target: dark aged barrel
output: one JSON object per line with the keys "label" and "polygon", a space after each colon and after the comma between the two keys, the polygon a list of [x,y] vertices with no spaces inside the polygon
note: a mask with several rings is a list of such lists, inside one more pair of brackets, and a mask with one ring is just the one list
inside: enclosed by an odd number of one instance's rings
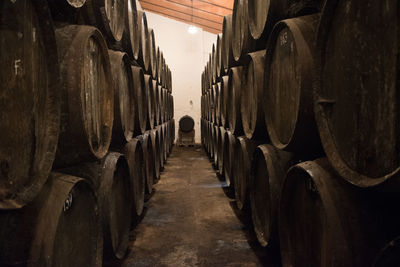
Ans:
{"label": "dark aged barrel", "polygon": [[213,163],[213,161],[216,155],[217,149],[215,146],[215,144],[214,139],[216,135],[215,136],[215,131],[214,124],[210,122],[209,136],[210,148],[210,158]]}
{"label": "dark aged barrel", "polygon": [[168,145],[169,139],[168,139],[169,137],[167,133],[167,125],[168,124],[164,123],[161,128],[162,128],[163,133],[164,137],[164,148],[163,146],[164,152],[163,150],[164,162],[168,161],[167,160],[168,152]]}
{"label": "dark aged barrel", "polygon": [[0,96],[0,209],[11,209],[20,208],[34,199],[47,179],[53,162],[58,141],[60,113],[60,94],[59,69],[56,44],[51,18],[46,1],[3,1],[0,5],[0,51],[6,51],[1,53],[0,61],[2,68],[0,72],[0,79],[1,85]]}
{"label": "dark aged barrel", "polygon": [[228,108],[227,110],[228,104],[228,99],[229,93],[228,95],[229,85],[229,77],[228,75],[221,77],[221,82],[220,99],[220,103],[221,121],[221,125],[224,126],[224,127],[229,125],[228,115]]}
{"label": "dark aged barrel", "polygon": [[152,148],[154,155],[154,171],[153,182],[155,183],[159,180],[160,176],[160,156],[159,137],[158,130],[154,129],[150,131],[150,136]]}
{"label": "dark aged barrel", "polygon": [[224,73],[228,74],[227,73],[233,62],[233,56],[231,44],[232,36],[232,14],[230,14],[225,16],[223,22],[222,53],[222,60],[224,69]]}
{"label": "dark aged barrel", "polygon": [[207,71],[208,69],[208,82],[209,82],[208,86],[208,90],[212,87],[213,83],[212,76],[212,61],[211,52],[209,55],[208,66]]}
{"label": "dark aged barrel", "polygon": [[286,172],[292,163],[293,154],[289,152],[281,151],[270,145],[259,145],[254,153],[253,166],[253,174],[250,181],[250,195],[252,219],[255,232],[259,243],[263,246],[274,246],[279,243],[278,236],[278,221],[280,194]]}
{"label": "dark aged barrel", "polygon": [[152,144],[151,133],[150,131],[146,131],[140,138],[143,150],[144,163],[145,167],[145,173],[144,171],[146,185],[145,190],[146,194],[151,194],[153,190],[154,176],[155,176],[154,171],[155,173],[155,161],[153,148]]}
{"label": "dark aged barrel", "polygon": [[150,53],[149,40],[149,36],[147,20],[146,13],[143,11],[137,11],[137,22],[140,28],[140,45],[138,62],[142,67],[144,71],[144,72],[148,73],[150,65]]}
{"label": "dark aged barrel", "polygon": [[154,122],[155,126],[160,124],[160,101],[159,96],[160,98],[158,91],[158,86],[157,81],[153,79],[152,81],[153,85],[153,89],[154,99],[153,103],[154,109]]}
{"label": "dark aged barrel", "polygon": [[162,106],[164,107],[163,110],[164,108],[163,117],[163,121],[166,122],[168,121],[168,116],[167,118],[168,110],[168,94],[167,89],[163,88],[162,90],[163,100]]}
{"label": "dark aged barrel", "polygon": [[57,173],[52,173],[35,200],[19,210],[9,211],[1,211],[0,222],[1,227],[0,238],[4,241],[0,243],[0,266],[102,266],[102,247],[103,243],[101,221],[95,193],[86,181],[80,178]]}
{"label": "dark aged barrel", "polygon": [[159,116],[159,124],[160,126],[163,122],[164,106],[162,105],[163,101],[162,86],[160,85],[158,85],[158,91],[157,89],[159,104],[159,111],[160,109]]}
{"label": "dark aged barrel", "polygon": [[146,129],[152,129],[154,126],[154,110],[155,108],[153,104],[154,100],[154,96],[153,83],[151,76],[146,74],[145,76],[144,74],[145,90],[145,96],[144,100],[145,100],[147,106],[146,123]]}
{"label": "dark aged barrel", "polygon": [[140,135],[144,133],[146,129],[147,115],[147,109],[146,88],[144,74],[142,68],[135,66],[131,66],[133,77],[133,82],[135,105],[135,133]]}
{"label": "dark aged barrel", "polygon": [[251,35],[253,39],[258,40],[258,49],[263,49],[265,46],[265,42],[268,38],[270,32],[277,21],[284,19],[284,15],[286,11],[287,1],[289,0],[247,0],[248,23]]}
{"label": "dark aged barrel", "polygon": [[399,200],[381,199],[384,195],[374,195],[377,193],[370,190],[362,190],[353,186],[337,175],[329,163],[327,159],[319,159],[312,162],[305,162],[292,167],[288,172],[283,187],[280,205],[279,226],[280,243],[283,266],[319,266],[323,267],[332,266],[352,266],[359,267],[371,265],[382,246],[394,236],[387,233],[387,223],[393,224],[398,233],[398,216],[391,213],[389,218],[385,218],[385,212],[389,211],[391,203],[397,203]]}
{"label": "dark aged barrel", "polygon": [[[96,191],[103,217],[104,245],[104,257],[112,259],[112,258],[123,259],[127,251],[129,240],[129,233],[131,221],[132,196],[130,176],[130,172],[126,158],[121,153],[109,153],[103,161],[103,163],[97,173],[101,173],[100,186]],[[109,253],[112,255],[107,255]]]}
{"label": "dark aged barrel", "polygon": [[217,36],[216,49],[216,73],[217,81],[218,81],[222,74],[221,75],[223,67],[222,60],[222,34],[218,34]]}
{"label": "dark aged barrel", "polygon": [[239,67],[234,67],[229,70],[228,81],[228,99],[227,104],[229,128],[233,134],[242,134],[243,131],[241,115],[241,99],[245,93],[245,81],[244,70],[241,66]]}
{"label": "dark aged barrel", "polygon": [[250,208],[249,197],[249,183],[251,179],[251,165],[253,161],[253,155],[258,143],[258,142],[247,139],[244,135],[238,138],[238,146],[237,151],[235,155],[235,163],[236,169],[234,177],[236,206],[237,206],[239,210],[247,210]]}
{"label": "dark aged barrel", "polygon": [[235,0],[233,5],[232,24],[232,36],[231,43],[233,56],[235,61],[242,61],[247,53],[254,51],[255,45],[249,31],[247,7],[248,0]]}
{"label": "dark aged barrel", "polygon": [[144,206],[144,200],[146,183],[145,178],[145,170],[143,149],[140,140],[134,137],[124,148],[124,153],[128,163],[129,167],[131,183],[133,203],[132,208],[132,214],[133,218],[141,216]]}
{"label": "dark aged barrel", "polygon": [[124,257],[128,247],[129,239],[129,233],[131,222],[132,196],[131,184],[129,168],[126,158],[120,153],[111,152],[104,158],[98,162],[83,163],[78,165],[60,170],[61,172],[87,179],[93,184],[99,204],[100,213],[102,217],[103,226],[104,246],[103,255],[106,260],[121,259]]}
{"label": "dark aged barrel", "polygon": [[211,102],[210,110],[211,122],[215,123],[216,121],[216,89],[216,85],[213,85],[210,91],[210,104]]}
{"label": "dark aged barrel", "polygon": [[117,0],[113,1],[103,0],[86,0],[85,4],[82,8],[82,12],[85,22],[90,25],[97,27],[105,36],[107,42],[111,45],[121,40],[123,33],[125,29],[125,19],[127,7],[127,0]]}
{"label": "dark aged barrel", "polygon": [[215,88],[215,124],[219,126],[221,123],[221,82],[217,82],[219,83],[216,83]]}
{"label": "dark aged barrel", "polygon": [[164,146],[165,138],[164,133],[162,129],[162,125],[160,125],[156,127],[159,137],[159,144],[160,161],[159,160],[160,166],[160,171],[163,171],[164,167]]}
{"label": "dark aged barrel", "polygon": [[86,0],[48,0],[48,1],[51,11],[52,16],[55,21],[59,21],[71,23],[77,23],[78,19],[78,13],[81,7],[85,4]]}
{"label": "dark aged barrel", "polygon": [[211,69],[212,77],[212,83],[215,84],[216,80],[216,46],[214,42],[212,46],[211,58],[211,62],[212,70]]}
{"label": "dark aged barrel", "polygon": [[219,130],[219,126],[215,125],[213,125],[214,129],[213,133],[214,135],[212,139],[213,143],[213,147],[215,148],[214,158],[214,162],[213,162],[215,169],[217,169],[218,171],[219,165],[219,160],[220,160],[218,156],[218,143],[220,131]]}
{"label": "dark aged barrel", "polygon": [[318,13],[322,10],[325,0],[286,0],[287,2],[287,17],[296,17],[301,16]]}
{"label": "dark aged barrel", "polygon": [[134,108],[133,80],[130,61],[127,54],[117,51],[109,50],[109,54],[111,66],[111,72],[114,78],[114,119],[113,123],[111,147],[118,149],[131,140],[133,136],[134,128]]}
{"label": "dark aged barrel", "polygon": [[154,30],[151,28],[148,29],[149,35],[149,55],[150,65],[149,72],[151,72],[152,78],[154,78],[156,77],[157,69],[156,71],[157,65],[157,58],[155,42],[155,37]]}
{"label": "dark aged barrel", "polygon": [[234,184],[233,161],[235,157],[236,139],[236,138],[228,129],[225,133],[224,142],[223,152],[224,170],[224,175],[225,181],[227,186],[233,188]]}
{"label": "dark aged barrel", "polygon": [[[397,148],[400,144],[398,123],[399,119],[397,91],[399,87],[399,43],[398,34],[400,27],[400,13],[397,1],[359,1],[343,2],[335,0],[328,0],[326,4],[321,19],[317,41],[317,48],[318,54],[316,58],[317,80],[315,87],[315,100],[314,111],[323,147],[329,160],[339,175],[353,184],[363,187],[373,186],[382,182],[399,173],[400,167],[400,158]],[[341,23],[335,23],[339,19]]]}
{"label": "dark aged barrel", "polygon": [[137,22],[137,11],[136,0],[127,0],[127,7],[125,17],[125,30],[122,39],[122,46],[126,52],[130,55],[132,59],[137,60],[139,56],[140,42],[140,31],[139,26]]}
{"label": "dark aged barrel", "polygon": [[241,100],[241,112],[243,129],[245,134],[248,139],[256,138],[263,139],[267,139],[267,130],[265,126],[265,120],[263,108],[264,104],[264,99],[263,95],[265,90],[264,80],[265,50],[261,50],[253,53],[249,53],[247,57],[247,75],[246,80],[247,84],[246,93],[243,94]]}
{"label": "dark aged barrel", "polygon": [[57,151],[55,166],[58,167],[71,165],[84,161],[89,161],[102,158],[107,154],[112,135],[114,108],[114,99],[113,82],[108,52],[105,42],[101,34],[96,28],[89,26],[76,26],[72,25],[57,29],[56,34],[63,84],[61,88],[63,97],[61,128]]}
{"label": "dark aged barrel", "polygon": [[184,132],[191,132],[194,128],[195,123],[192,117],[185,115],[179,121],[179,129]]}
{"label": "dark aged barrel", "polygon": [[281,21],[275,26],[270,36],[267,48],[269,52],[266,56],[265,69],[265,83],[264,106],[265,120],[269,136],[273,145],[280,149],[301,153],[305,151],[311,152],[315,152],[320,144],[313,113],[313,95],[312,90],[313,74],[313,54],[315,50],[314,45],[316,28],[319,21],[319,14]]}

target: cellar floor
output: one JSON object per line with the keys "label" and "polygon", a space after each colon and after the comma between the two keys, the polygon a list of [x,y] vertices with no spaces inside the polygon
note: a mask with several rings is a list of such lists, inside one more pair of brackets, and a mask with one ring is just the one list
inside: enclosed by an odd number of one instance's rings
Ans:
{"label": "cellar floor", "polygon": [[146,205],[146,210],[141,222],[131,234],[131,241],[127,258],[121,265],[125,267],[132,266],[277,266],[272,253],[259,247],[251,230],[241,222],[240,217],[235,209],[235,202],[228,197],[223,182],[219,181],[203,149],[198,147],[184,148],[175,146],[162,174],[161,179],[155,187],[155,192]]}

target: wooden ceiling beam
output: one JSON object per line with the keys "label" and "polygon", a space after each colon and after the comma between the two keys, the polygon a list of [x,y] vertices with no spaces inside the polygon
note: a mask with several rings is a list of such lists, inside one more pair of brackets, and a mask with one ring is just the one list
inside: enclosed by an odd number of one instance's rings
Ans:
{"label": "wooden ceiling beam", "polygon": [[170,10],[169,9],[157,6],[144,2],[141,1],[142,8],[145,10],[159,14],[173,19],[176,20],[199,27],[207,31],[212,33],[217,34],[222,32],[222,24],[213,23],[208,21],[199,19],[195,20],[195,18],[193,18],[193,23],[191,20],[191,16]]}
{"label": "wooden ceiling beam", "polygon": [[223,17],[215,14],[200,10],[191,8],[183,5],[176,4],[176,3],[165,0],[142,0],[139,2],[149,4],[164,8],[169,9],[173,11],[182,13],[191,16],[193,13],[193,16],[213,22],[222,24],[223,22]]}
{"label": "wooden ceiling beam", "polygon": [[198,9],[204,11],[205,11],[222,16],[224,16],[232,13],[232,9],[218,6],[210,3],[197,0],[193,0],[193,2],[190,0],[167,0],[167,1],[186,6],[191,8],[193,6],[194,9]]}

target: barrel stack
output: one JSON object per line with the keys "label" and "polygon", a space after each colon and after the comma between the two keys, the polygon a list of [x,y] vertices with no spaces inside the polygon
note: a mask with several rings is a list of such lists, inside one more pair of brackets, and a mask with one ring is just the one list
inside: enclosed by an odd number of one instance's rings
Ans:
{"label": "barrel stack", "polygon": [[201,77],[202,85],[201,109],[202,144],[219,176],[225,181],[236,202],[238,211],[249,219],[260,245],[269,250],[279,250],[283,266],[371,266],[398,266],[400,262],[398,254],[399,220],[395,206],[400,196],[399,178],[398,124],[397,99],[399,64],[399,43],[398,36],[400,15],[396,1],[383,1],[299,0],[275,1],[249,0],[234,0],[233,14],[224,17],[223,32],[217,39]]}
{"label": "barrel stack", "polygon": [[0,3],[0,45],[2,69],[0,73],[0,80],[2,84],[0,105],[1,129],[0,160],[0,265],[57,266],[101,266],[105,263],[115,263],[122,260],[127,252],[130,231],[137,225],[143,213],[145,202],[153,192],[153,186],[160,178],[160,172],[174,144],[174,108],[172,92],[172,75],[161,49],[157,46],[155,31],[148,27],[146,13],[137,9],[135,0],[82,0],[78,1],[54,0],[23,1],[17,0]]}

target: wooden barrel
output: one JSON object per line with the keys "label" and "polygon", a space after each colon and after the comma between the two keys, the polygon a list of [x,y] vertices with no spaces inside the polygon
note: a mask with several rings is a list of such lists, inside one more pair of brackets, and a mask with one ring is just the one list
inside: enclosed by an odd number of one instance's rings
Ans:
{"label": "wooden barrel", "polygon": [[0,14],[0,51],[5,51],[0,58],[0,62],[3,67],[0,73],[1,90],[0,113],[0,209],[11,209],[20,208],[34,199],[47,179],[54,160],[60,126],[60,95],[59,68],[56,44],[51,16],[46,1],[27,2],[23,1],[5,1],[1,3]]}
{"label": "wooden barrel", "polygon": [[213,164],[215,169],[218,169],[219,165],[218,151],[218,147],[219,131],[219,126],[215,125],[213,125],[214,131],[213,129],[212,135],[213,133],[212,139],[214,151],[214,157]]}
{"label": "wooden barrel", "polygon": [[273,145],[277,148],[299,153],[314,153],[320,151],[320,142],[314,118],[313,107],[313,102],[312,83],[314,79],[313,66],[313,54],[315,50],[314,46],[316,30],[319,20],[319,14],[281,21],[275,26],[270,36],[267,48],[269,52],[266,56],[266,60],[264,104],[265,121],[270,139]]}
{"label": "wooden barrel", "polygon": [[105,261],[111,261],[117,259],[123,259],[127,251],[129,240],[129,232],[131,224],[132,198],[132,189],[129,168],[126,158],[121,153],[111,152],[100,161],[83,163],[58,170],[61,172],[67,174],[84,178],[91,182],[95,190],[97,198],[99,203],[100,213],[102,217],[104,245],[103,253]]}
{"label": "wooden barrel", "polygon": [[153,129],[154,125],[154,111],[155,107],[153,105],[154,99],[153,80],[152,80],[150,75],[145,74],[144,76],[145,90],[145,99],[147,107],[146,122],[146,129]]}
{"label": "wooden barrel", "polygon": [[113,82],[107,46],[101,34],[96,28],[89,26],[77,26],[71,25],[57,29],[56,34],[63,84],[61,88],[63,101],[62,108],[61,129],[56,156],[55,167],[61,167],[102,158],[107,154],[112,135],[114,111],[114,99]]}
{"label": "wooden barrel", "polygon": [[169,136],[167,130],[167,123],[163,123],[161,126],[161,128],[163,132],[164,137],[163,150],[163,156],[164,162],[166,162],[168,157],[168,150]]}
{"label": "wooden barrel", "polygon": [[163,52],[159,49],[161,48],[157,47],[157,81],[160,85],[161,82],[162,70],[163,56]]}
{"label": "wooden barrel", "polygon": [[161,81],[162,82],[160,82],[163,88],[165,88],[165,79],[166,81],[165,75],[165,71],[167,67],[165,58],[163,58],[162,66]]}
{"label": "wooden barrel", "polygon": [[175,142],[175,132],[176,134],[175,127],[175,121],[172,117],[171,122],[171,130],[172,136],[171,140],[172,148]]}
{"label": "wooden barrel", "polygon": [[86,0],[48,0],[48,3],[51,10],[51,13],[53,20],[57,21],[70,23],[74,24],[78,22],[78,11],[79,13],[81,7],[85,4]]}
{"label": "wooden barrel", "polygon": [[225,135],[226,131],[224,127],[222,127],[222,126],[218,128],[218,138],[217,145],[218,145],[217,149],[218,163],[219,164],[218,169],[218,174],[222,177],[224,177],[224,157]]}
{"label": "wooden barrel", "polygon": [[257,40],[257,49],[263,49],[265,46],[265,42],[268,38],[269,34],[276,22],[280,20],[285,18],[286,9],[287,5],[287,0],[272,0],[268,1],[262,0],[247,0],[247,8],[248,22],[251,35],[253,39]]}
{"label": "wooden barrel", "polygon": [[163,171],[164,169],[164,162],[165,164],[164,157],[164,146],[165,138],[164,133],[162,129],[162,123],[160,126],[159,124],[156,128],[158,132],[159,138],[159,144],[160,162],[160,171]]}
{"label": "wooden barrel", "polygon": [[119,149],[133,138],[134,128],[134,119],[134,103],[133,80],[130,61],[128,55],[125,53],[109,50],[109,54],[111,66],[111,72],[114,78],[114,118],[112,132],[111,148]]}
{"label": "wooden barrel", "polygon": [[235,159],[236,137],[228,130],[226,130],[224,140],[223,154],[224,168],[224,176],[226,185],[231,188],[234,188],[234,180],[233,163],[234,157]]}
{"label": "wooden barrel", "polygon": [[166,122],[168,121],[168,94],[167,89],[163,88],[162,91],[162,95],[163,102],[162,104],[164,113],[163,111],[163,121]]}
{"label": "wooden barrel", "polygon": [[248,14],[247,10],[248,0],[235,0],[233,5],[232,24],[232,33],[231,44],[233,57],[236,62],[240,62],[244,61],[244,58],[246,54],[255,50],[255,43],[252,38],[250,34],[248,22]]}
{"label": "wooden barrel", "polygon": [[154,184],[157,183],[160,178],[160,156],[159,137],[158,130],[154,129],[150,131],[150,136],[152,148],[154,155],[154,178],[153,180]]}
{"label": "wooden barrel", "polygon": [[259,243],[263,246],[275,246],[279,243],[278,236],[278,217],[280,194],[286,172],[292,164],[293,154],[289,152],[281,151],[273,147],[274,146],[264,144],[257,147],[254,156],[253,167],[252,165],[253,174],[250,181],[250,195],[252,219],[255,232]]}
{"label": "wooden barrel", "polygon": [[149,38],[148,42],[149,44],[149,73],[151,73],[152,78],[155,78],[156,76],[157,59],[155,41],[155,36],[154,31],[152,28],[148,28]]}
{"label": "wooden barrel", "polygon": [[314,161],[301,163],[293,167],[288,171],[283,187],[280,204],[279,227],[280,244],[283,266],[319,266],[323,267],[330,266],[371,266],[380,248],[394,236],[387,233],[387,224],[393,225],[398,233],[398,216],[390,212],[390,217],[384,214],[395,209],[390,208],[392,202],[396,204],[398,200],[391,199],[380,200],[384,195],[378,195],[370,190],[361,190],[353,186],[337,175],[326,158]]}
{"label": "wooden barrel", "polygon": [[211,58],[211,62],[212,70],[211,69],[212,77],[212,83],[215,84],[217,79],[216,74],[217,70],[216,65],[217,56],[216,58],[216,45],[214,42],[212,46]]}
{"label": "wooden barrel", "polygon": [[106,1],[108,0],[86,0],[85,4],[82,8],[82,14],[84,18],[85,23],[92,26],[97,27],[102,33],[107,41],[108,45],[114,45],[116,42],[121,41],[125,28],[125,17],[127,14],[127,0]]}
{"label": "wooden barrel", "polygon": [[157,81],[153,79],[152,81],[153,85],[152,90],[153,88],[153,93],[154,97],[152,105],[154,108],[154,125],[153,129],[156,125],[159,125],[160,121],[159,122],[160,114],[160,107],[159,103],[160,101],[159,96],[160,98],[158,91],[158,86]]}
{"label": "wooden barrel", "polygon": [[227,104],[228,116],[229,128],[232,134],[239,135],[243,134],[243,129],[241,115],[241,99],[246,92],[243,92],[245,88],[245,73],[243,67],[234,67],[229,70],[228,81],[228,97]]}
{"label": "wooden barrel", "polygon": [[142,67],[131,66],[133,77],[133,85],[135,104],[135,119],[134,117],[135,125],[135,135],[139,135],[143,134],[146,130],[148,113],[147,109],[146,88],[144,75]]}
{"label": "wooden barrel", "polygon": [[221,77],[221,83],[220,98],[220,102],[221,122],[221,126],[225,127],[229,125],[228,115],[229,117],[228,110],[227,106],[228,108],[229,84],[229,77],[228,75]]}
{"label": "wooden barrel", "polygon": [[232,41],[232,14],[231,14],[224,16],[223,24],[222,51],[222,61],[224,69],[224,74],[226,73],[227,74],[230,67],[231,67],[234,60],[233,57],[232,49],[231,45]]}
{"label": "wooden barrel", "polygon": [[221,126],[221,82],[217,82],[215,86],[215,109],[214,107],[215,113],[215,124],[219,126],[220,124]]}
{"label": "wooden barrel", "polygon": [[145,191],[148,195],[152,193],[155,174],[154,175],[155,169],[155,161],[154,154],[151,137],[151,133],[150,131],[146,131],[143,135],[139,137],[143,150],[144,170],[145,170],[144,174],[145,178]]}
{"label": "wooden barrel", "polygon": [[158,85],[158,90],[157,90],[159,102],[159,124],[157,125],[161,125],[163,122],[164,107],[163,104],[163,89],[161,85]]}
{"label": "wooden barrel", "polygon": [[150,53],[149,38],[149,34],[147,20],[146,13],[143,11],[138,10],[140,11],[137,11],[137,24],[139,25],[140,29],[140,43],[139,56],[138,61],[142,68],[145,73],[148,73],[150,68]]}
{"label": "wooden barrel", "polygon": [[83,179],[58,173],[52,173],[35,200],[21,209],[12,211],[1,211],[0,222],[0,239],[4,242],[0,242],[0,266],[102,266],[102,250],[103,242],[101,220],[95,194],[91,186]]}
{"label": "wooden barrel", "polygon": [[249,192],[250,182],[252,173],[251,172],[251,167],[253,160],[253,155],[257,146],[259,142],[247,139],[245,136],[239,136],[238,139],[238,143],[237,150],[235,158],[235,176],[234,174],[235,193],[236,205],[239,210],[244,211],[248,211],[250,207]]}
{"label": "wooden barrel", "polygon": [[322,9],[326,1],[327,0],[286,0],[287,4],[287,13],[286,17],[290,18],[293,17],[303,16],[317,13],[321,12]]}
{"label": "wooden barrel", "polygon": [[214,85],[213,85],[210,92],[210,104],[211,102],[210,108],[210,112],[211,122],[216,123],[216,105],[217,107],[216,90],[217,90],[216,87],[218,86]]}
{"label": "wooden barrel", "polygon": [[216,76],[218,82],[220,79],[223,67],[222,60],[222,34],[218,34],[217,36],[216,49],[216,57],[215,61],[216,67]]}
{"label": "wooden barrel", "polygon": [[137,11],[136,0],[127,0],[127,6],[125,18],[125,30],[122,39],[121,44],[125,52],[133,59],[137,61],[139,57],[141,30],[139,27],[140,26],[137,22]]}
{"label": "wooden barrel", "polygon": [[211,52],[209,55],[209,59],[207,65],[208,65],[207,69],[208,73],[208,85],[207,89],[209,90],[212,86],[213,85],[212,74],[212,63]]}
{"label": "wooden barrel", "polygon": [[172,94],[173,87],[172,82],[172,72],[169,68],[168,77],[168,83],[169,81],[168,86],[167,88],[169,92],[170,93]]}
{"label": "wooden barrel", "polygon": [[145,177],[145,169],[143,148],[142,147],[141,142],[138,138],[134,138],[128,143],[127,143],[123,151],[128,163],[129,167],[131,183],[133,204],[132,207],[132,216],[133,220],[141,215],[143,211],[144,205],[144,200],[146,184]]}
{"label": "wooden barrel", "polygon": [[247,57],[247,76],[246,80],[247,84],[246,93],[242,94],[241,105],[241,112],[243,129],[245,134],[248,139],[256,138],[257,139],[267,139],[268,135],[265,124],[265,120],[263,108],[264,104],[264,98],[263,96],[265,88],[264,81],[265,50],[261,50],[253,53],[249,53]]}
{"label": "wooden barrel", "polygon": [[[316,61],[317,77],[315,85],[315,98],[314,111],[323,147],[329,160],[337,172],[345,179],[358,186],[367,187],[376,185],[398,174],[400,170],[400,159],[397,148],[400,144],[398,126],[399,115],[397,111],[398,101],[397,94],[399,71],[399,41],[398,36],[400,15],[397,1],[381,2],[366,2],[353,1],[345,4],[335,0],[331,0],[326,2],[320,22],[317,43],[317,57]],[[335,23],[337,16],[341,16],[341,23]],[[368,17],[368,20],[361,19]]]}

